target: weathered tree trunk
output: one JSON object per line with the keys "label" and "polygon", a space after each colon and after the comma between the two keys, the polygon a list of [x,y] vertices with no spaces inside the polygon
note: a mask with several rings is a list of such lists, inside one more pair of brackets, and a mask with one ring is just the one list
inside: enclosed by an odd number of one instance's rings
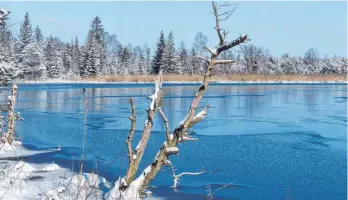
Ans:
{"label": "weathered tree trunk", "polygon": [[[130,101],[132,112],[131,122],[132,122],[130,131],[126,142],[128,147],[129,166],[125,178],[120,178],[116,183],[114,188],[106,194],[106,199],[136,199],[143,194],[144,190],[155,177],[164,164],[171,162],[168,159],[170,155],[179,153],[178,143],[185,141],[197,140],[189,136],[188,130],[203,119],[204,119],[210,106],[208,105],[200,112],[196,114],[197,109],[204,93],[207,89],[212,75],[212,71],[215,65],[230,64],[234,62],[233,60],[218,60],[219,54],[246,41],[248,36],[242,35],[235,40],[229,43],[225,43],[225,38],[228,33],[224,31],[221,33],[219,22],[228,18],[234,12],[235,8],[230,11],[218,14],[219,8],[229,6],[232,4],[226,3],[218,7],[216,3],[213,2],[212,4],[216,21],[216,28],[220,42],[217,49],[212,50],[207,47],[204,48],[211,54],[210,59],[199,56],[197,58],[205,61],[207,65],[202,84],[198,89],[193,99],[187,115],[179,124],[171,134],[169,130],[169,125],[164,113],[161,108],[163,95],[162,84],[162,77],[160,74],[156,83],[155,93],[148,98],[152,100],[147,111],[148,115],[141,138],[133,154],[131,145],[134,134],[135,126],[135,107],[131,98]],[[142,172],[138,178],[134,180],[137,171],[149,139],[156,111],[159,111],[164,123],[166,130],[166,140],[160,149],[152,163]],[[173,177],[177,179],[182,175],[175,176]]]}
{"label": "weathered tree trunk", "polygon": [[18,88],[16,84],[13,84],[12,89],[12,94],[13,95],[9,96],[8,103],[8,109],[9,107],[8,114],[8,127],[7,138],[7,142],[12,145],[13,143],[15,124],[15,105],[16,101],[17,91]]}

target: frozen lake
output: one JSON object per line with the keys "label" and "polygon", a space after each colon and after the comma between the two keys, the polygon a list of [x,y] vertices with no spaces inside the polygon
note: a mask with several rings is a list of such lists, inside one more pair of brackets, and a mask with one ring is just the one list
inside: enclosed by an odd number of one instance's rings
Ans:
{"label": "frozen lake", "polygon": [[[219,199],[294,199],[298,200],[323,199],[346,200],[347,192],[346,186],[347,176],[347,86],[343,84],[275,84],[262,85],[252,84],[217,84],[209,87],[201,103],[202,108],[207,104],[211,105],[207,118],[193,129],[199,141],[180,144],[180,155],[170,157],[178,173],[185,171],[195,172],[203,168],[208,172],[200,176],[186,176],[182,178],[178,190],[171,189],[172,179],[169,168],[165,168],[150,185],[159,187],[152,189],[154,195],[166,199],[204,199],[208,185],[214,190],[224,184],[233,183],[213,195]],[[125,142],[130,125],[130,107],[127,101],[129,97],[134,97],[137,110],[137,124],[134,142],[136,144],[141,133],[149,101],[146,97],[154,92],[153,84],[52,84],[19,85],[18,110],[26,121],[18,123],[16,134],[21,136],[26,147],[32,149],[44,149],[62,146],[62,151],[29,157],[27,162],[49,162],[53,160],[62,167],[76,168],[82,151],[83,125],[83,110],[82,87],[87,88],[89,106],[87,124],[86,153],[85,171],[89,172],[97,166],[99,174],[112,182],[124,175],[128,162]],[[165,96],[163,106],[172,131],[185,115],[198,85],[164,84]],[[152,134],[141,164],[142,169],[151,162],[164,139],[164,125],[158,115],[155,120]],[[3,102],[7,96],[8,92],[2,92],[1,97]]]}

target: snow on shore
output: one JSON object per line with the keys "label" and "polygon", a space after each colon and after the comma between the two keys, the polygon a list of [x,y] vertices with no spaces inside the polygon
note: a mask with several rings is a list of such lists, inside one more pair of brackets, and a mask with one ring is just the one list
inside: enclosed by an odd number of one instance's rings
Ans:
{"label": "snow on shore", "polygon": [[[77,174],[68,169],[60,168],[57,164],[53,163],[32,164],[26,162],[21,159],[22,156],[26,156],[55,151],[59,151],[60,149],[53,150],[37,151],[28,150],[23,147],[20,142],[15,141],[13,145],[11,145],[4,141],[0,141],[0,199],[11,200],[26,200],[30,199],[45,200],[102,200],[104,197],[104,193],[100,188],[101,184],[110,189],[109,194],[114,194],[108,197],[109,200],[116,200],[119,198],[113,193],[117,185],[112,188],[112,184],[105,179],[105,178],[93,173],[87,173]],[[127,190],[129,195],[137,194],[137,190]],[[160,199],[151,196],[145,199],[149,200]],[[138,181],[134,181],[134,184],[138,184],[139,187]]]}
{"label": "snow on shore", "polygon": [[98,188],[102,184],[107,184],[106,179],[95,174],[87,173],[76,175],[70,170],[60,168],[56,163],[44,164],[31,164],[23,161],[20,157],[25,156],[48,152],[50,151],[31,151],[24,148],[18,143],[15,145],[1,142],[0,145],[0,157],[0,198],[3,199],[14,200],[12,199],[21,200],[33,199],[48,200],[63,200],[102,199],[103,192]]}

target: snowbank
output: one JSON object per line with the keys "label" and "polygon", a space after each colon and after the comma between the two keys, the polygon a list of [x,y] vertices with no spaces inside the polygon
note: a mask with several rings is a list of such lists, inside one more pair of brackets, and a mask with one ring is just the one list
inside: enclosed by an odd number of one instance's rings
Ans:
{"label": "snowbank", "polygon": [[70,200],[102,199],[103,194],[99,187],[99,185],[107,183],[106,179],[95,174],[85,173],[78,175],[74,175],[74,173],[67,169],[62,169],[56,163],[44,164],[31,164],[23,161],[19,158],[24,155],[31,155],[48,152],[46,151],[31,151],[24,148],[17,142],[12,145],[2,142],[0,144],[3,148],[0,149],[0,159],[2,160],[0,163],[0,199],[12,199],[23,200],[28,199],[57,200]]}
{"label": "snowbank", "polygon": [[[118,188],[120,182],[116,181],[114,187],[103,177],[93,173],[88,173],[76,174],[68,169],[60,168],[56,163],[44,164],[33,164],[22,161],[21,156],[25,156],[49,152],[47,151],[33,151],[23,148],[20,142],[14,142],[13,146],[6,142],[0,141],[0,199],[11,199],[22,200],[32,199],[51,200],[100,200],[105,199],[112,200],[117,200],[120,195],[125,198],[122,199],[134,200],[139,199],[137,187],[138,189],[142,181],[144,180],[145,174],[149,172],[150,168],[148,167],[141,176],[135,180],[127,190],[121,194]],[[104,199],[104,195],[100,187],[102,184],[107,188],[112,188],[106,195]],[[151,197],[146,199],[155,199]]]}

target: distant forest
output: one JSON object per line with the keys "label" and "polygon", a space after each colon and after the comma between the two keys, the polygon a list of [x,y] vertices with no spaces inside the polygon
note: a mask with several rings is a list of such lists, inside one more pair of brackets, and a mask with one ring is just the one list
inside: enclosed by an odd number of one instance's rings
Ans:
{"label": "distant forest", "polygon": [[[141,46],[134,46],[130,44],[123,44],[117,40],[117,35],[108,33],[104,30],[101,19],[97,16],[92,20],[87,38],[82,43],[77,37],[66,43],[53,36],[44,37],[38,25],[33,28],[28,12],[20,25],[20,33],[16,37],[12,32],[7,20],[2,23],[0,29],[0,76],[1,82],[10,82],[15,79],[28,80],[67,79],[81,77],[115,75],[157,74],[161,69],[164,74],[198,74],[203,73],[206,66],[204,62],[194,56],[205,56],[204,49],[208,39],[203,33],[197,32],[192,47],[186,47],[184,42],[180,42],[180,47],[176,49],[174,33],[170,32],[167,37],[161,30],[156,49],[152,50],[145,44]],[[280,57],[275,57],[266,49],[250,44],[246,44],[234,51],[228,51],[221,55],[221,59],[232,59],[236,62],[231,65],[222,65],[215,68],[213,73],[218,74],[246,73],[259,74],[347,74],[347,58],[340,57],[324,58],[319,58],[319,53],[311,47],[302,57],[295,57],[286,53]]]}

